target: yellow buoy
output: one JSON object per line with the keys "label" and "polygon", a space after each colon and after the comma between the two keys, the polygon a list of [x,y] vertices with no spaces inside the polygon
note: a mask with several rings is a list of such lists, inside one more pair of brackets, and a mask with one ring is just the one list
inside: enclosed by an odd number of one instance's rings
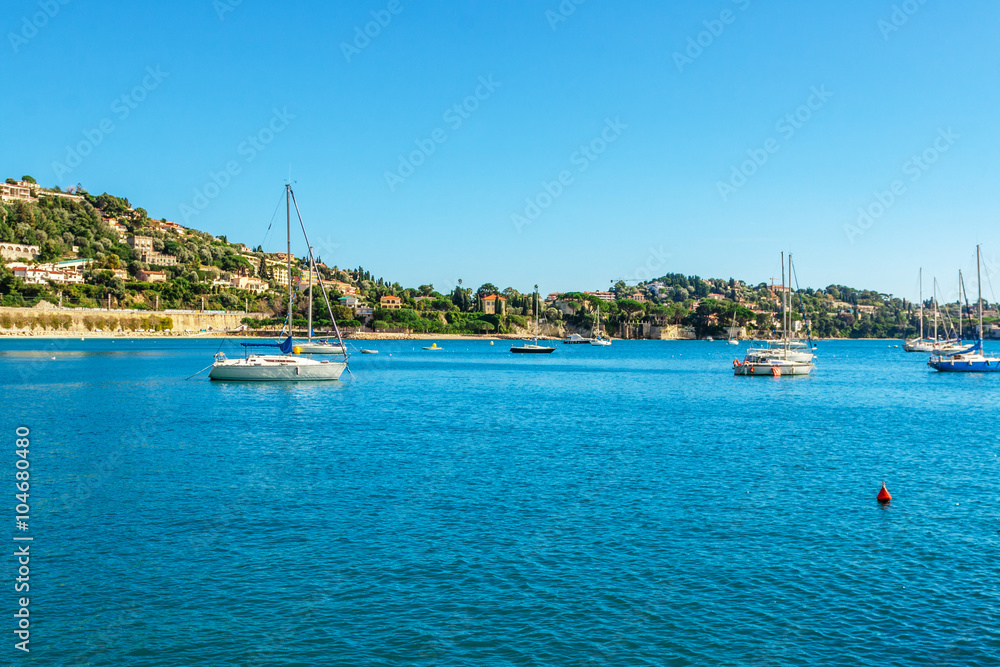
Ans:
{"label": "yellow buoy", "polygon": [[301,354],[302,352],[302,348],[299,346],[294,346],[293,349],[293,353],[296,354]]}

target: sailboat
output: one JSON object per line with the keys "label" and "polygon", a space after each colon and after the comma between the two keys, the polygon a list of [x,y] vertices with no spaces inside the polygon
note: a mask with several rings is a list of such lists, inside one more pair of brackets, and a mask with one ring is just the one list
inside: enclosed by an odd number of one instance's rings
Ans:
{"label": "sailboat", "polygon": [[[312,254],[312,248],[310,248],[308,299],[308,337],[307,341],[296,345],[293,349],[294,354],[304,354],[315,355],[326,354],[341,355],[345,354],[345,346],[341,343],[332,343],[326,339],[314,339],[313,320],[313,271],[316,269]],[[329,302],[326,302],[332,318],[332,311]],[[320,275],[317,268],[316,272],[317,278]],[[324,296],[326,296],[325,288],[323,290]]]}
{"label": "sailboat", "polygon": [[601,315],[600,308],[598,305],[597,312],[597,318],[590,342],[590,345],[595,346],[609,346],[613,343],[610,338],[601,335]]}
{"label": "sailboat", "polygon": [[932,301],[934,312],[933,338],[925,338],[923,328],[922,268],[920,274],[920,326],[918,338],[906,340],[903,345],[903,349],[908,352],[919,352],[942,353],[955,352],[967,349],[962,343],[961,337],[944,340],[940,340],[938,336],[938,325],[939,309],[937,299],[937,279],[933,280],[933,292]]}
{"label": "sailboat", "polygon": [[736,309],[734,310],[732,321],[727,342],[728,345],[739,345],[739,340],[734,337],[736,313]]}
{"label": "sailboat", "polygon": [[985,355],[983,348],[983,312],[981,282],[981,249],[977,244],[978,307],[978,324],[975,343],[970,347],[956,353],[946,353],[940,352],[929,359],[928,364],[936,370],[943,372],[1000,372],[1000,357],[990,357]]}
{"label": "sailboat", "polygon": [[[292,284],[290,207],[294,197],[290,182],[286,187],[286,224],[288,284],[287,319],[288,337],[280,343],[243,343],[244,358],[228,359],[223,352],[217,353],[209,374],[210,380],[235,381],[324,381],[337,380],[348,366],[346,353],[343,362],[320,360],[293,355],[294,345],[292,333]],[[258,348],[277,348],[277,353],[256,353],[251,351]],[[304,235],[305,230],[296,201],[295,206]],[[334,319],[334,326],[340,341],[339,329]],[[312,261],[312,252],[310,247],[310,261]]]}
{"label": "sailboat", "polygon": [[[811,352],[794,349],[790,337],[791,317],[788,311],[790,296],[789,291],[785,287],[785,271],[784,252],[782,255],[782,340],[779,346],[752,347],[748,349],[742,362],[735,358],[733,364],[734,376],[768,376],[779,377],[785,375],[808,375],[814,367],[813,360],[814,356]],[[789,279],[791,276],[791,255],[789,255]]]}
{"label": "sailboat", "polygon": [[[550,353],[554,352],[555,348],[550,346],[539,345],[537,335],[530,342],[520,346],[513,346],[509,349],[511,353]],[[536,291],[534,294],[533,303],[535,310],[535,317],[536,333],[539,329],[538,306],[537,284]]]}
{"label": "sailboat", "polygon": [[935,341],[924,338],[924,328],[923,308],[924,304],[922,294],[922,267],[919,271],[919,334],[917,338],[905,340],[903,345],[903,349],[908,352],[929,352],[933,351]]}

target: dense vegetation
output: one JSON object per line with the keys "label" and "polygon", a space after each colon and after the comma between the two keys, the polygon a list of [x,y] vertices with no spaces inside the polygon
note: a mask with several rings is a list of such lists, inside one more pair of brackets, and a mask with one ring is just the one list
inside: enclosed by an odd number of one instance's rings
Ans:
{"label": "dense vegetation", "polygon": [[[29,306],[43,300],[77,306],[158,309],[246,310],[272,314],[264,318],[247,318],[243,321],[252,328],[279,327],[287,297],[260,247],[255,251],[202,231],[188,230],[182,235],[159,228],[142,207],[135,207],[126,199],[106,193],[94,196],[78,186],[82,201],[46,195],[37,202],[5,202],[0,208],[0,241],[36,245],[40,247],[40,263],[80,257],[95,260],[81,285],[30,285],[0,266],[0,305]],[[600,317],[602,329],[616,335],[642,336],[652,334],[651,327],[681,327],[699,337],[727,335],[730,324],[743,328],[744,335],[767,336],[776,333],[780,295],[767,285],[748,286],[745,282],[671,274],[633,286],[620,282],[614,286],[612,301],[576,291],[564,294],[553,303],[541,303],[536,291],[528,294],[486,283],[475,289],[461,285],[443,295],[428,284],[411,289],[373,275],[362,267],[345,270],[318,265],[321,278],[351,284],[361,300],[375,308],[367,325],[376,330],[404,329],[430,333],[502,333],[523,331],[536,320],[589,334]],[[804,333],[819,337],[876,337],[899,338],[917,333],[917,308],[913,303],[877,292],[833,285],[821,290],[803,289],[792,294],[793,319]],[[329,289],[330,309],[320,289],[313,289],[313,323],[318,330],[331,325],[330,311],[344,329],[362,327],[353,310],[337,303],[340,291]],[[110,221],[124,225],[128,233],[152,237],[153,251],[176,258],[176,265],[149,267],[119,235]],[[270,289],[259,295],[226,284],[231,275],[253,276],[268,282]],[[305,292],[296,292],[293,303],[297,323],[305,327],[308,305]],[[151,268],[165,272],[167,280],[162,283],[139,282],[137,272]],[[399,296],[403,306],[397,310],[379,307],[381,296]],[[503,297],[504,308],[487,315],[484,305],[490,296]],[[960,312],[956,303],[940,309],[954,324]],[[127,278],[115,277],[113,270],[124,271]],[[300,274],[297,261],[292,274]]]}

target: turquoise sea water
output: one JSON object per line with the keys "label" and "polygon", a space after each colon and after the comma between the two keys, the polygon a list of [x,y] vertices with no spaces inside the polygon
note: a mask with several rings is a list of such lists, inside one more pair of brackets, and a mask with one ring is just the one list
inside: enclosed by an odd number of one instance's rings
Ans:
{"label": "turquoise sea water", "polygon": [[[0,402],[8,448],[5,497],[10,539],[14,531],[14,428],[31,428],[31,654],[14,651],[15,558],[0,559],[5,665],[995,665],[1000,663],[1000,443],[997,375],[938,374],[926,368],[926,355],[908,354],[884,341],[821,342],[815,375],[803,378],[735,378],[729,364],[744,350],[716,342],[616,342],[609,348],[560,345],[553,355],[511,355],[503,343],[444,340],[436,353],[413,341],[369,342],[381,354],[352,357],[353,378],[337,383],[247,385],[183,379],[210,363],[219,341],[0,340]],[[895,498],[886,508],[874,500],[883,479]]]}

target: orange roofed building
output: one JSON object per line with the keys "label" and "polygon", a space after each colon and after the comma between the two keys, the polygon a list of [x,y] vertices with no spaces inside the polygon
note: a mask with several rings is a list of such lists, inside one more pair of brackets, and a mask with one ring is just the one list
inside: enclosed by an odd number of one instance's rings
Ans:
{"label": "orange roofed building", "polygon": [[402,299],[397,296],[384,296],[380,298],[380,307],[384,309],[402,309]]}
{"label": "orange roofed building", "polygon": [[483,312],[486,314],[494,314],[501,315],[505,313],[506,305],[506,298],[501,296],[491,294],[483,297],[482,300]]}

